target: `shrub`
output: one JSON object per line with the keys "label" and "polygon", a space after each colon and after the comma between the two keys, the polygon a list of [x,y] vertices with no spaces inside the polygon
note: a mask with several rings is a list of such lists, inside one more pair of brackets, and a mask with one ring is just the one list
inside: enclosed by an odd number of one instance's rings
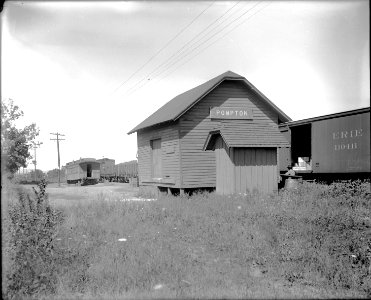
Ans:
{"label": "shrub", "polygon": [[10,237],[8,248],[9,252],[10,267],[8,271],[6,291],[4,296],[8,298],[18,298],[24,296],[31,296],[41,292],[53,293],[57,280],[54,265],[54,256],[53,239],[55,235],[57,226],[61,221],[61,215],[52,209],[48,202],[45,191],[46,185],[45,181],[41,181],[38,186],[38,190],[33,187],[34,197],[32,198],[21,189],[18,189],[18,202],[10,203],[8,208]]}
{"label": "shrub", "polygon": [[321,282],[339,288],[363,290],[371,296],[371,211],[370,182],[356,181],[337,182],[330,185],[312,184],[302,184],[297,191],[283,191],[280,195],[281,208],[278,204],[275,217],[280,234],[280,241],[281,261],[283,265],[284,275],[289,281],[308,280],[317,283]]}

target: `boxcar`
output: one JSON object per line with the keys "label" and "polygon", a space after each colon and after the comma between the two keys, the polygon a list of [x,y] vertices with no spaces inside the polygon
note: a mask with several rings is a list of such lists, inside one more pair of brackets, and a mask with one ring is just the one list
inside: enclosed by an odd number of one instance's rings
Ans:
{"label": "boxcar", "polygon": [[370,170],[370,107],[323,116],[314,118],[284,123],[279,126],[280,130],[291,144],[291,148],[279,148],[280,171],[285,172],[288,166],[292,164],[294,170],[305,177],[316,177],[315,174],[327,175],[333,178],[369,178]]}
{"label": "boxcar", "polygon": [[100,177],[103,181],[105,179],[110,180],[116,176],[115,167],[115,159],[103,158],[96,161],[100,163]]}
{"label": "boxcar", "polygon": [[129,182],[129,178],[137,178],[138,176],[138,162],[135,160],[127,162],[117,164],[115,167],[115,172],[118,179],[118,181],[127,182]]}
{"label": "boxcar", "polygon": [[78,183],[87,184],[96,184],[100,178],[100,163],[96,159],[92,158],[82,158],[78,160],[70,162],[66,164],[66,176],[68,184]]}

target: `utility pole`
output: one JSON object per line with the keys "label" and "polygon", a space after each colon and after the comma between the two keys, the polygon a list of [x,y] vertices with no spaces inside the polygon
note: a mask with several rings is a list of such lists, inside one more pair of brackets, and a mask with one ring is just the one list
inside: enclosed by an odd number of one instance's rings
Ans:
{"label": "utility pole", "polygon": [[33,162],[35,169],[34,180],[36,184],[37,178],[36,174],[37,166],[36,151],[37,148],[40,147],[41,143],[42,144],[44,143],[37,141],[39,142],[34,142],[33,144],[34,154],[34,158]]}
{"label": "utility pole", "polygon": [[58,184],[60,187],[60,159],[59,142],[61,140],[66,140],[64,139],[60,139],[59,136],[64,136],[66,135],[56,132],[58,133],[50,133],[51,135],[55,135],[58,137],[55,139],[49,139],[52,140],[56,140],[57,142],[58,159],[58,170],[59,168],[58,175]]}

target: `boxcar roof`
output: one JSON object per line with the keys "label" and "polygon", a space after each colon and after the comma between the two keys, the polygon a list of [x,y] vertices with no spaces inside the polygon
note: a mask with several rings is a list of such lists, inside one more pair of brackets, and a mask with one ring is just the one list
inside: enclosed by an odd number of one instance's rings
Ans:
{"label": "boxcar roof", "polygon": [[272,109],[278,113],[279,119],[283,122],[291,121],[291,119],[284,113],[265,96],[248,81],[242,76],[230,71],[224,73],[200,85],[177,96],[168,102],[129,132],[127,133],[130,134],[142,129],[147,128],[164,122],[175,121],[180,117],[205,96],[209,93],[223,81],[226,80],[240,80],[257,93]]}
{"label": "boxcar roof", "polygon": [[89,163],[99,163],[99,161],[98,161],[94,158],[81,158],[78,160],[66,163],[66,166],[69,166],[74,164]]}
{"label": "boxcar roof", "polygon": [[254,123],[246,124],[243,126],[233,123],[223,125],[218,129],[214,130],[210,132],[206,140],[203,150],[213,150],[216,139],[219,135],[223,138],[228,147],[290,147],[289,143],[282,134],[277,127],[273,126],[270,124],[258,123]]}
{"label": "boxcar roof", "polygon": [[326,115],[310,118],[294,121],[290,121],[279,125],[280,127],[284,127],[289,126],[289,127],[302,125],[309,124],[314,122],[328,119],[332,119],[336,118],[341,117],[358,114],[369,112],[370,112],[370,107],[366,107],[364,108],[363,108],[347,111],[340,112],[332,114]]}

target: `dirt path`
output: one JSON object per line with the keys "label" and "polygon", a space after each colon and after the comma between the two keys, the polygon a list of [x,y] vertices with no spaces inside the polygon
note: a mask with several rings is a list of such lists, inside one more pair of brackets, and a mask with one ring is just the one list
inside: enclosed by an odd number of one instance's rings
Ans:
{"label": "dirt path", "polygon": [[[66,204],[75,204],[82,201],[118,200],[129,199],[137,199],[138,188],[130,186],[128,183],[99,183],[95,185],[83,186],[63,184],[59,187],[57,183],[52,183],[47,186],[46,190],[51,204],[63,205]],[[24,185],[24,188],[31,190],[33,186],[28,186]]]}

